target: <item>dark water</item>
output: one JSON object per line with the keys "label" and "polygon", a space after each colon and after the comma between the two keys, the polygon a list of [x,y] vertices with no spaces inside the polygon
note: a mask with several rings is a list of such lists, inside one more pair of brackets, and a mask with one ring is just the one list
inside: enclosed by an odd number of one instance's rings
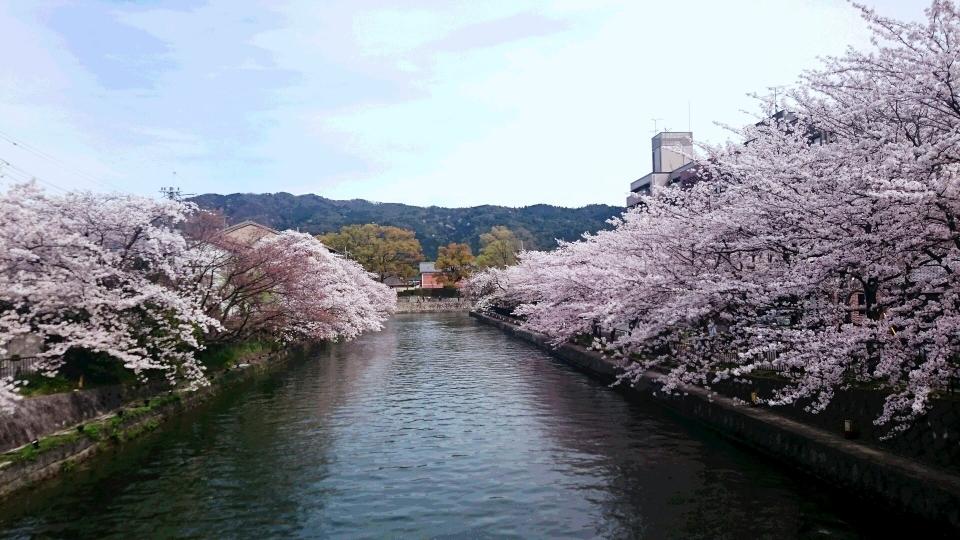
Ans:
{"label": "dark water", "polygon": [[345,538],[452,537],[841,538],[878,535],[884,521],[806,479],[667,415],[655,406],[629,403],[621,395],[560,364],[539,351],[461,315],[397,316],[385,331],[329,347],[317,357],[294,363],[284,373],[240,387],[211,405],[115,455],[102,458],[56,485],[22,496],[0,509],[0,537],[84,537],[107,538],[187,537],[224,538],[333,537]]}

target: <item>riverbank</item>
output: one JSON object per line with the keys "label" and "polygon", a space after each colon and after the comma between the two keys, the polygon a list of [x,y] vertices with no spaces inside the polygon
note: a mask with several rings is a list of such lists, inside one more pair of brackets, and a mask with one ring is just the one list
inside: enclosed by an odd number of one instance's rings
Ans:
{"label": "riverbank", "polygon": [[[238,357],[236,367],[224,370],[210,377],[210,384],[195,391],[170,391],[159,394],[148,394],[142,390],[115,388],[107,388],[32,398],[26,405],[32,410],[47,412],[31,429],[42,429],[32,442],[0,454],[0,501],[14,493],[70,471],[101,452],[118,447],[156,429],[167,420],[199,406],[230,386],[273,371],[285,365],[288,361],[308,354],[316,349],[316,345],[305,345],[279,352],[260,352]],[[53,425],[48,419],[57,411],[66,418]],[[110,409],[90,418],[90,411],[99,412],[105,406]]]}
{"label": "riverbank", "polygon": [[[768,409],[754,408],[695,387],[684,387],[682,396],[654,395],[656,373],[647,373],[636,387],[617,387],[623,392],[633,397],[652,400],[683,416],[698,420],[724,436],[748,445],[834,485],[865,498],[882,501],[927,521],[960,529],[960,476],[855,442],[777,414]],[[608,382],[614,380],[619,370],[617,362],[597,352],[569,343],[556,347],[550,346],[548,336],[523,329],[510,322],[500,320],[472,311],[471,316],[532,344],[588,374]]]}

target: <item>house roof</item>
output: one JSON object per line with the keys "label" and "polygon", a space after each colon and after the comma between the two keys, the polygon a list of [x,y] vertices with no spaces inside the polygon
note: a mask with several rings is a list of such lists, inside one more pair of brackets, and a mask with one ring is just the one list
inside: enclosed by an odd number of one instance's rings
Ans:
{"label": "house roof", "polygon": [[258,228],[273,234],[279,234],[279,231],[262,224],[256,222],[251,220],[246,220],[241,222],[223,229],[222,233],[227,234],[246,227],[251,226]]}
{"label": "house roof", "polygon": [[[221,232],[221,234],[229,234],[247,227],[253,227],[263,231],[271,235],[278,235],[280,232],[272,228],[257,222],[250,220],[246,220],[225,228]],[[325,244],[323,244],[326,249],[332,253],[336,254],[340,254],[339,251]]]}
{"label": "house roof", "polygon": [[385,285],[393,287],[401,287],[407,285],[406,281],[397,276],[388,276],[383,282]]}
{"label": "house roof", "polygon": [[434,273],[437,271],[435,267],[435,262],[429,261],[431,262],[423,262],[419,263],[419,267],[420,273]]}

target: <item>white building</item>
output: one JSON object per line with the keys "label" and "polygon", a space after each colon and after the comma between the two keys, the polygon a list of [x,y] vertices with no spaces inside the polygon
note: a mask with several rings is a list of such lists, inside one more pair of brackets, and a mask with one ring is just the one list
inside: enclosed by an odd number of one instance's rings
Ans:
{"label": "white building", "polygon": [[641,196],[649,194],[656,188],[676,182],[689,170],[694,166],[694,157],[692,132],[660,132],[651,139],[652,149],[652,172],[641,178],[631,183],[630,189],[631,193],[628,197],[626,203],[628,207],[636,206],[640,201]]}

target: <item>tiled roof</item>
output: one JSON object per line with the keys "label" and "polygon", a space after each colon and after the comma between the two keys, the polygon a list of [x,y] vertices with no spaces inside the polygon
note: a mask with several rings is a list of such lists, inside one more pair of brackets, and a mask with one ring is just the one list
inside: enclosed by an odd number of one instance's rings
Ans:
{"label": "tiled roof", "polygon": [[251,220],[246,220],[226,228],[221,232],[226,233],[233,232],[233,231],[241,229],[248,226],[253,226],[270,232],[274,234],[279,234],[279,232],[265,225],[256,222]]}

